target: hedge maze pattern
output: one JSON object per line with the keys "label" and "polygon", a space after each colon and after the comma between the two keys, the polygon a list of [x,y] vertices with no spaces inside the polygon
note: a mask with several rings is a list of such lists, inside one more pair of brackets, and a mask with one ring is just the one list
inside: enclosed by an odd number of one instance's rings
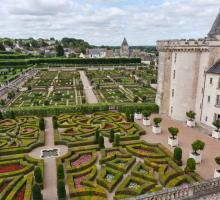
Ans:
{"label": "hedge maze pattern", "polygon": [[[59,128],[56,131],[56,143],[66,144],[70,148],[68,154],[57,160],[57,164],[63,164],[66,177],[66,182],[68,186],[71,199],[77,200],[88,199],[111,199],[112,197],[117,200],[137,196],[149,192],[154,192],[165,188],[169,188],[184,184],[189,184],[197,180],[184,172],[169,156],[166,149],[163,146],[155,144],[149,144],[145,141],[140,140],[140,136],[146,133],[133,122],[126,122],[124,114],[107,112],[105,113],[95,113],[91,115],[81,115],[77,114],[71,115],[61,115],[57,117],[57,123]],[[97,130],[109,141],[111,128],[115,134],[120,134],[120,145],[100,149],[96,139],[96,134]]]}
{"label": "hedge maze pattern", "polygon": [[33,172],[36,167],[39,167],[43,174],[43,161],[34,159],[24,154],[29,152],[36,147],[44,144],[44,133],[39,130],[39,119],[36,117],[20,117],[15,119],[7,119],[0,121],[0,200],[30,200],[32,195],[32,186],[34,182],[34,177]]}

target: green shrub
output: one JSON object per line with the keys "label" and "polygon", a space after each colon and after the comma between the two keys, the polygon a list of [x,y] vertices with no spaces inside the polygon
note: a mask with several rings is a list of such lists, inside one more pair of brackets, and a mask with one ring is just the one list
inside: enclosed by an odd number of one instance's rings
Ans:
{"label": "green shrub", "polygon": [[114,145],[113,143],[114,147],[116,147],[120,145],[120,135],[119,134],[115,134],[114,139]]}
{"label": "green shrub", "polygon": [[169,127],[171,128],[168,128],[169,133],[173,136],[170,138],[175,139],[176,139],[177,134],[178,136],[179,129],[174,127]]}
{"label": "green shrub", "polygon": [[45,122],[43,118],[42,117],[39,121],[39,129],[43,131],[45,128]]}
{"label": "green shrub", "polygon": [[216,163],[219,165],[220,165],[220,156],[219,156],[215,158]]}
{"label": "green shrub", "polygon": [[104,143],[104,139],[103,135],[100,135],[98,140],[99,148],[101,149],[105,148]]}
{"label": "green shrub", "polygon": [[190,119],[189,120],[193,121],[195,119],[196,113],[192,111],[188,111],[190,112],[186,112],[186,116]]}
{"label": "green shrub", "polygon": [[145,118],[148,119],[148,118],[151,114],[151,112],[147,110],[144,110],[142,113]]}
{"label": "green shrub", "polygon": [[40,167],[36,167],[34,170],[34,174],[35,180],[36,183],[41,184],[43,181],[42,175],[42,171],[41,171]]}
{"label": "green shrub", "polygon": [[196,168],[196,163],[194,159],[192,158],[188,158],[187,163],[185,168],[185,172],[194,172]]}
{"label": "green shrub", "polygon": [[199,155],[197,151],[199,150],[203,150],[205,146],[205,143],[204,142],[200,140],[197,140],[193,142],[192,145],[193,152],[195,155]]}
{"label": "green shrub", "polygon": [[55,129],[59,128],[58,127],[57,117],[55,116],[53,116],[53,128]]}
{"label": "green shrub", "polygon": [[182,165],[182,149],[179,147],[175,147],[174,152],[173,158],[176,163],[180,166]]}
{"label": "green shrub", "polygon": [[32,187],[33,200],[42,200],[43,199],[42,196],[40,186],[38,184],[34,184],[33,189]]}
{"label": "green shrub", "polygon": [[112,142],[110,143],[114,142],[114,133],[115,135],[114,129],[111,129],[110,132],[109,142]]}
{"label": "green shrub", "polygon": [[155,119],[153,120],[156,127],[158,127],[162,120],[162,118],[156,117],[157,118],[153,118]]}
{"label": "green shrub", "polygon": [[65,176],[64,175],[64,169],[62,164],[59,164],[57,168],[57,176],[58,180],[62,180],[61,179],[63,180]]}
{"label": "green shrub", "polygon": [[213,124],[216,128],[218,130],[215,130],[219,132],[220,126],[220,120],[217,120],[213,122]]}
{"label": "green shrub", "polygon": [[95,133],[95,141],[97,145],[99,142],[100,131],[97,129]]}
{"label": "green shrub", "polygon": [[65,185],[64,181],[60,180],[59,180],[57,184],[57,189],[58,199],[61,200],[65,200],[66,198],[66,192]]}

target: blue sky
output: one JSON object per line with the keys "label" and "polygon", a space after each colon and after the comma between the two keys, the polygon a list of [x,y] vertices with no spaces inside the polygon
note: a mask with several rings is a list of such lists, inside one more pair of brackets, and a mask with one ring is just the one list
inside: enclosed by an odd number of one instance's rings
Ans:
{"label": "blue sky", "polygon": [[168,39],[195,38],[205,37],[210,29],[215,18],[220,8],[220,4],[219,0],[1,0],[0,12],[1,14],[0,28],[1,26],[0,37],[25,38],[33,37],[38,38],[40,37],[45,38],[54,37],[58,39],[65,37],[71,37],[83,39],[94,45],[120,45],[125,35],[130,45],[154,45],[157,40]]}

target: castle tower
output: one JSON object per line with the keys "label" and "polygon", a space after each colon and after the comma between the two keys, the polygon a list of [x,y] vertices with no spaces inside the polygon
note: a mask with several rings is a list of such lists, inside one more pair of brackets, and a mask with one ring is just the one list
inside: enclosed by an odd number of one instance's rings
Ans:
{"label": "castle tower", "polygon": [[[200,39],[189,39],[157,41],[157,48],[159,52],[158,77],[158,82],[156,102],[160,107],[160,112],[168,115],[174,119],[184,121],[186,120],[186,112],[192,110],[197,113],[196,118],[197,122],[203,121],[203,110],[205,103],[205,99],[206,77],[206,73],[220,58],[220,15],[219,13],[208,35],[208,37]],[[213,116],[209,116],[210,120],[213,120]],[[216,94],[213,94],[213,100]]]}
{"label": "castle tower", "polygon": [[129,57],[130,54],[128,42],[127,41],[125,37],[121,45],[120,52],[120,56],[123,57]]}

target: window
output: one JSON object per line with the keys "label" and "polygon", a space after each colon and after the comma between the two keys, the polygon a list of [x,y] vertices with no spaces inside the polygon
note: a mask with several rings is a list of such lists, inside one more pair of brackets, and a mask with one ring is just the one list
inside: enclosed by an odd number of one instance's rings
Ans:
{"label": "window", "polygon": [[215,112],[214,117],[214,121],[219,120],[220,120],[220,114],[216,114]]}
{"label": "window", "polygon": [[213,78],[210,78],[210,84],[212,84]]}
{"label": "window", "polygon": [[216,100],[216,105],[219,106],[220,106],[220,95],[217,95]]}
{"label": "window", "polygon": [[173,112],[173,106],[171,106],[171,115]]}
{"label": "window", "polygon": [[208,103],[210,103],[210,96],[208,96]]}
{"label": "window", "polygon": [[172,89],[172,97],[174,97],[174,89]]}
{"label": "window", "polygon": [[207,122],[208,118],[206,115],[205,121]]}
{"label": "window", "polygon": [[177,70],[173,70],[173,79],[175,79],[176,71]]}
{"label": "window", "polygon": [[217,87],[219,90],[220,86],[220,77],[218,80],[218,85]]}
{"label": "window", "polygon": [[175,53],[175,58],[174,62],[176,63],[177,55],[177,53]]}

